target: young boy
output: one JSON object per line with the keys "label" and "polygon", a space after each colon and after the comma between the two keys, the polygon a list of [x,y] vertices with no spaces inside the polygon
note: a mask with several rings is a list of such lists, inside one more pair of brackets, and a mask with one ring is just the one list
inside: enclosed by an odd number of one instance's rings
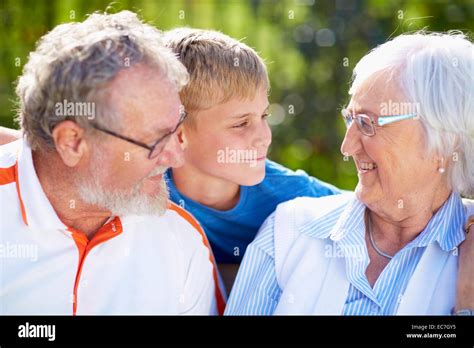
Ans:
{"label": "young boy", "polygon": [[279,203],[301,196],[319,197],[341,192],[335,187],[309,176],[303,171],[293,171],[267,159],[267,153],[271,140],[271,131],[267,121],[269,104],[268,99],[269,82],[264,62],[253,49],[241,42],[215,31],[181,28],[165,33],[165,44],[175,52],[190,74],[190,80],[180,95],[188,116],[181,129],[179,136],[185,149],[185,164],[166,173],[171,199],[192,213],[200,222],[208,237],[228,290],[248,245],[254,238],[263,221],[273,212]]}

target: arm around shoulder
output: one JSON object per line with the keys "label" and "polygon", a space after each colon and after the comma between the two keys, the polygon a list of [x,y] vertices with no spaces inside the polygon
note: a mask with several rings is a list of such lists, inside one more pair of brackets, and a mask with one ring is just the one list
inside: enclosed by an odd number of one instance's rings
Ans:
{"label": "arm around shoulder", "polygon": [[467,309],[474,310],[474,234],[474,201],[464,199],[463,202],[466,208],[468,220],[466,221],[467,233],[465,241],[461,244],[460,249],[459,269],[457,289],[456,311],[458,310]]}
{"label": "arm around shoulder", "polygon": [[21,131],[8,128],[4,127],[0,127],[0,145],[3,145],[14,141],[20,138],[21,136]]}

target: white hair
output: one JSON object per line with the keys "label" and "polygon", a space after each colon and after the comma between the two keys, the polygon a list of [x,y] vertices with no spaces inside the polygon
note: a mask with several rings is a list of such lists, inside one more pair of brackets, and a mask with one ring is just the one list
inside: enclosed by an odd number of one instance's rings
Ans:
{"label": "white hair", "polygon": [[35,150],[39,148],[54,149],[54,141],[52,137],[52,131],[56,125],[65,120],[72,120],[88,130],[92,122],[89,118],[60,114],[55,112],[58,103],[65,101],[81,104],[86,103],[97,104],[98,115],[96,122],[104,125],[110,123],[120,123],[119,114],[104,96],[106,87],[122,70],[141,63],[159,70],[179,91],[188,81],[189,76],[185,68],[169,48],[165,47],[162,41],[162,33],[152,26],[141,21],[136,14],[129,11],[123,11],[113,14],[94,13],[83,22],[62,24],[57,26],[39,40],[35,51],[31,53],[18,82],[16,89],[19,101],[18,118],[30,146]]}
{"label": "white hair", "polygon": [[419,32],[412,34],[403,34],[375,48],[360,60],[354,70],[354,78],[348,94],[353,94],[358,87],[373,74],[384,71],[388,72],[401,89],[410,102],[417,106],[418,115],[426,134],[427,151],[431,154],[436,154],[446,160],[448,180],[453,190],[465,196],[474,196],[474,46],[470,39],[463,33],[457,31],[446,33],[435,33]]}

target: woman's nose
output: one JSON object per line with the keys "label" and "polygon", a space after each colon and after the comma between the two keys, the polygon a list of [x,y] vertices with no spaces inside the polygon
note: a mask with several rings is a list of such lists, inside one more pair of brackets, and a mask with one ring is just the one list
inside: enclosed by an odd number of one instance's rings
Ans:
{"label": "woman's nose", "polygon": [[355,123],[356,122],[352,122],[350,126],[347,128],[345,136],[341,145],[341,150],[340,148],[341,153],[345,156],[352,156],[358,152],[361,148],[361,134]]}

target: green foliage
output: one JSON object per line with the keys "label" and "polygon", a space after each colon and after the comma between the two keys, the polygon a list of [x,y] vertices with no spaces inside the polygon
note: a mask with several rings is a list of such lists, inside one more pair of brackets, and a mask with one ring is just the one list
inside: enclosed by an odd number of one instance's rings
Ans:
{"label": "green foliage", "polygon": [[179,0],[126,0],[114,2],[99,0],[86,1],[82,0],[1,0],[0,8],[0,125],[14,128],[14,84],[37,40],[57,24],[74,20],[83,20],[88,13],[106,10],[112,12],[127,9],[140,13],[143,18],[163,30],[184,26],[219,30],[238,39],[242,39],[260,53],[267,63],[272,86],[270,99],[274,113],[273,140],[270,154],[271,158],[293,169],[302,168],[312,175],[346,189],[353,189],[358,180],[352,161],[344,161],[339,149],[345,130],[338,110],[348,99],[347,91],[353,68],[358,60],[372,48],[395,35],[424,28],[434,31],[458,30],[469,31],[473,30],[474,3],[470,0],[449,2],[445,1],[363,0],[261,0],[197,0],[193,1]]}

